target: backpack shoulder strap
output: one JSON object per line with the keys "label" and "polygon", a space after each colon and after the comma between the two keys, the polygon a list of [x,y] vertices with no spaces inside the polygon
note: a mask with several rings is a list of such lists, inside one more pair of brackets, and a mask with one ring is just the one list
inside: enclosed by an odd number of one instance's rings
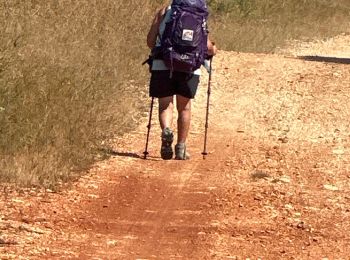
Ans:
{"label": "backpack shoulder strap", "polygon": [[[171,9],[171,6],[168,6],[165,10],[164,14],[162,15],[160,25],[164,20],[165,18],[169,11],[170,13]],[[161,39],[160,28],[158,28],[158,37],[160,41]]]}

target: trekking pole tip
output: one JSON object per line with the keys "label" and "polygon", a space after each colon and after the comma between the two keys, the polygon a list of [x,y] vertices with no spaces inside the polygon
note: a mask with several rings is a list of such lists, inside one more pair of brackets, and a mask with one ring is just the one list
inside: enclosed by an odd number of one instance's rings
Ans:
{"label": "trekking pole tip", "polygon": [[207,152],[203,152],[202,154],[203,156],[203,160],[205,160],[207,155],[209,154]]}

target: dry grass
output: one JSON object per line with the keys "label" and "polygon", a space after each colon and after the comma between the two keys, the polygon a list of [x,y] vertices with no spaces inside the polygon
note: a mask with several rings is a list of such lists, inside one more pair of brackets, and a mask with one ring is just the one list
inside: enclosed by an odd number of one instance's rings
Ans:
{"label": "dry grass", "polygon": [[211,0],[213,8],[216,12],[213,16],[213,36],[222,48],[232,50],[247,52],[272,52],[278,47],[284,46],[288,40],[299,40],[308,41],[317,38],[322,38],[331,37],[344,32],[350,33],[350,1],[344,0],[329,1],[323,0],[279,0],[275,1],[271,0]]}
{"label": "dry grass", "polygon": [[[26,185],[41,185],[50,186],[60,181],[64,181],[72,177],[75,171],[87,166],[96,158],[96,152],[102,141],[108,139],[111,135],[121,133],[132,127],[131,114],[135,113],[137,99],[132,97],[135,92],[146,92],[146,88],[140,84],[140,79],[146,77],[146,69],[141,67],[140,57],[144,57],[147,52],[145,45],[145,27],[150,21],[150,12],[154,9],[151,4],[139,5],[139,1],[92,1],[88,0],[70,1],[30,1],[6,0],[0,2],[0,32],[2,36],[0,43],[0,154],[1,180],[15,182]],[[131,85],[130,79],[134,80]]]}
{"label": "dry grass", "polygon": [[[0,115],[0,180],[25,185],[43,185],[47,187],[53,187],[58,183],[79,175],[76,173],[87,167],[102,154],[97,153],[104,145],[100,145],[114,135],[124,133],[138,124],[137,120],[144,109],[143,101],[146,95],[148,78],[147,69],[140,66],[148,51],[145,45],[146,32],[156,7],[168,1],[136,0],[113,1],[109,0],[49,1],[34,1],[2,0],[0,4]],[[347,0],[326,1],[316,0],[305,1],[289,0],[282,1],[262,0],[211,0],[210,4],[212,9],[211,26],[213,30],[213,37],[221,48],[240,51],[272,51],[289,39],[305,37],[309,38],[330,36],[348,30],[349,4]]]}

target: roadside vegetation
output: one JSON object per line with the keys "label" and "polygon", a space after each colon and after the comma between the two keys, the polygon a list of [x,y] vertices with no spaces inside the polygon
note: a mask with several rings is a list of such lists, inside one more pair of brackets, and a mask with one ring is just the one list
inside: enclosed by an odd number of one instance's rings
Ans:
{"label": "roadside vegetation", "polygon": [[349,33],[350,17],[350,2],[346,0],[337,0],[333,1],[319,0],[215,0],[209,0],[212,10],[212,32],[215,39],[220,45],[221,48],[245,52],[274,52],[276,48],[282,48],[288,41],[295,40],[308,41],[316,39],[322,39],[345,33]]}
{"label": "roadside vegetation", "polygon": [[[145,43],[146,32],[157,7],[167,1],[144,0],[140,6],[140,0],[124,0],[34,1],[2,0],[0,6],[0,181],[27,186],[35,185],[53,188],[59,183],[78,177],[81,171],[105,155],[103,151],[108,150],[109,142],[113,136],[122,134],[134,128],[146,110],[146,105],[148,75],[146,67],[142,67],[141,63],[148,53]],[[294,0],[275,1],[271,0],[210,0],[211,16],[210,24],[212,37],[220,48],[228,50],[256,52],[273,52],[276,48],[285,45],[286,41],[296,39],[307,40],[330,37],[349,30],[350,3],[346,0],[327,1],[319,0],[302,1]]]}

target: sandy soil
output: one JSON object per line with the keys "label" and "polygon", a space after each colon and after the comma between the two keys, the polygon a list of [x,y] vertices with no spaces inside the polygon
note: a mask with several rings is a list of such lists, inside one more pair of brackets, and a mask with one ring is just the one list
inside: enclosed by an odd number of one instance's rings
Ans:
{"label": "sandy soil", "polygon": [[[214,62],[208,147],[210,153],[205,161],[202,157],[206,96],[207,76],[203,76],[201,87],[194,105],[193,124],[188,144],[192,157],[190,161],[162,161],[159,157],[160,133],[155,117],[151,137],[149,160],[142,160],[147,118],[138,130],[116,141],[112,158],[93,167],[88,174],[71,187],[57,193],[32,189],[17,191],[3,185],[0,200],[0,259],[249,259],[350,259],[350,134],[349,123],[350,103],[349,36],[344,35],[335,39],[337,45],[321,42],[283,51],[273,55],[235,53],[221,51]],[[321,57],[336,57],[335,62],[320,59],[316,61],[295,58],[296,55],[317,55]],[[343,46],[335,51],[334,46]]]}

